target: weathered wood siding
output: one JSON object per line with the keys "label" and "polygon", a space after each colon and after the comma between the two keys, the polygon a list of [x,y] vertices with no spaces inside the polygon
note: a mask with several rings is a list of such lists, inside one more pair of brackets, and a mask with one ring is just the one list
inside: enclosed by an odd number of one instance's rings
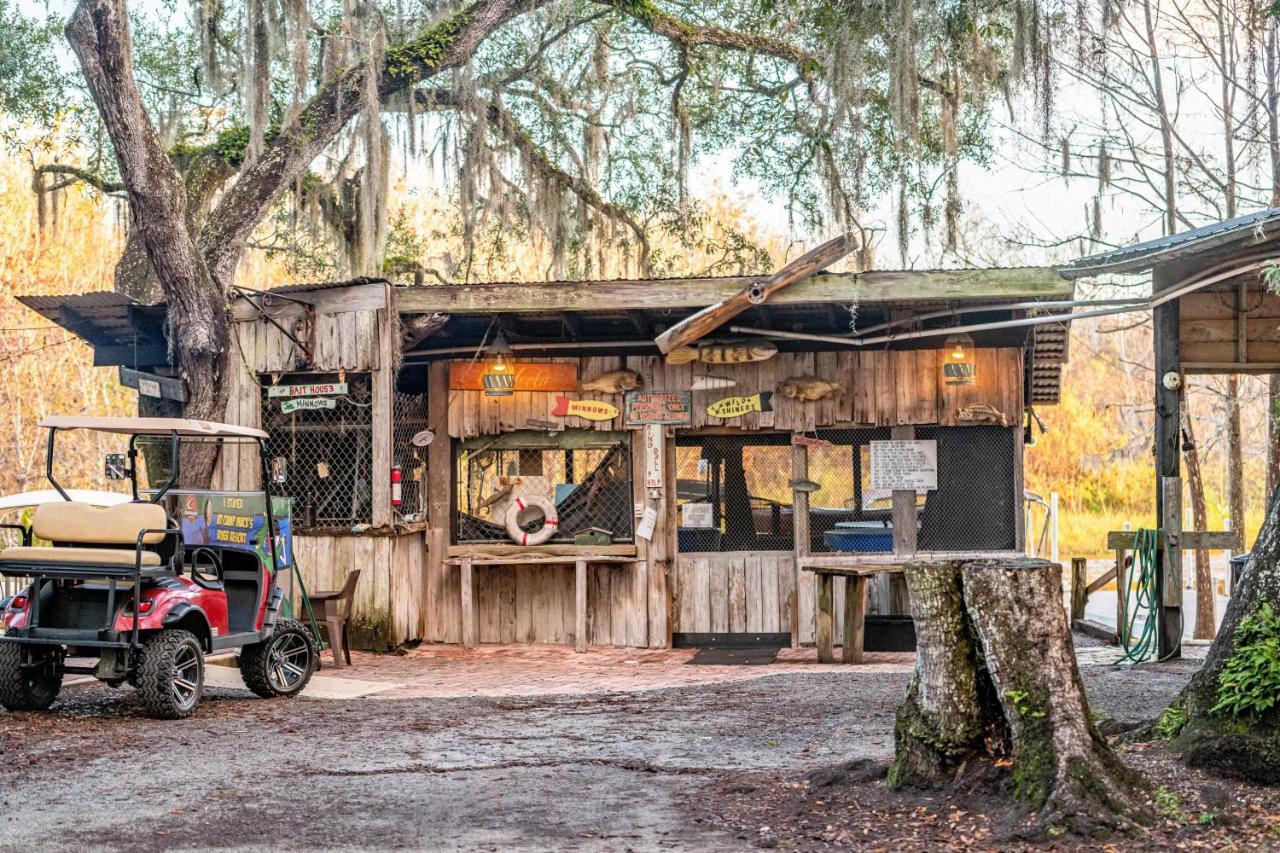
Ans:
{"label": "weathered wood siding", "polygon": [[362,648],[386,650],[424,637],[424,609],[422,605],[422,583],[425,542],[422,532],[403,535],[329,536],[297,535],[293,537],[294,556],[308,591],[336,590],[341,588],[349,572],[358,568],[361,573],[354,599],[350,625],[352,644]]}
{"label": "weathered wood siding", "polygon": [[[584,382],[603,372],[625,367],[642,374],[647,390],[687,390],[695,375],[721,376],[737,381],[733,388],[693,392],[693,428],[727,426],[746,430],[763,429],[804,431],[826,426],[929,424],[954,425],[964,423],[959,417],[961,407],[979,403],[990,405],[1016,424],[1021,416],[1023,391],[1022,350],[1015,348],[974,349],[978,382],[971,386],[947,386],[942,383],[941,350],[782,353],[767,361],[743,365],[667,364],[659,356],[615,357],[580,358],[579,376]],[[587,398],[609,401],[621,412],[614,420],[594,422],[575,417],[559,419],[551,415],[557,394],[552,392],[519,392],[507,397],[486,397],[482,391],[450,391],[449,435],[464,438],[521,429],[530,419],[562,421],[570,428],[621,429],[625,394],[565,393],[570,399]],[[803,374],[843,382],[847,391],[816,402],[799,402],[774,395],[772,412],[756,412],[728,420],[708,416],[705,408],[725,396],[749,396],[762,391],[772,391],[781,380]]]}
{"label": "weathered wood siding", "polygon": [[789,633],[793,630],[796,589],[795,559],[791,552],[738,552],[706,553],[700,552],[679,554],[673,582],[675,633]]}

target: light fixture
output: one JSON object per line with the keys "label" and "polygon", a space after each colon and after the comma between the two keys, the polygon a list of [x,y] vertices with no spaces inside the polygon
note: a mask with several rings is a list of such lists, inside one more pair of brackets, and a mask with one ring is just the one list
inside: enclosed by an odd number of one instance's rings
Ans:
{"label": "light fixture", "polygon": [[976,381],[976,366],[973,353],[973,340],[968,334],[958,334],[947,337],[945,344],[945,352],[943,366],[944,384],[950,386],[974,385]]}
{"label": "light fixture", "polygon": [[512,350],[500,329],[489,346],[489,351],[493,354],[494,358],[491,370],[498,373],[507,372],[510,368],[509,359],[512,354]]}

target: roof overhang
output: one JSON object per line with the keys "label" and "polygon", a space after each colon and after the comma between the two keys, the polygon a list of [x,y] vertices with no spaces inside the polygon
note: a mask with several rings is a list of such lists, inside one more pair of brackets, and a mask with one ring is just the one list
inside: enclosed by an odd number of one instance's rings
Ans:
{"label": "roof overhang", "polygon": [[177,435],[187,437],[216,437],[265,439],[269,436],[263,430],[243,426],[181,418],[110,417],[48,416],[37,425],[42,428],[61,430],[83,429],[100,432],[131,435]]}

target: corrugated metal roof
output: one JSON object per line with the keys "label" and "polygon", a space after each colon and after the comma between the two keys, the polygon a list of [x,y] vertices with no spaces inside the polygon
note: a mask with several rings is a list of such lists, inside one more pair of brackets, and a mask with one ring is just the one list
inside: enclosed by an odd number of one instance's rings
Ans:
{"label": "corrugated metal roof", "polygon": [[1228,220],[1213,223],[1176,234],[1139,243],[1126,247],[1083,257],[1060,269],[1062,275],[1071,279],[1107,273],[1132,273],[1145,271],[1161,262],[1238,242],[1257,244],[1275,238],[1280,230],[1280,206]]}

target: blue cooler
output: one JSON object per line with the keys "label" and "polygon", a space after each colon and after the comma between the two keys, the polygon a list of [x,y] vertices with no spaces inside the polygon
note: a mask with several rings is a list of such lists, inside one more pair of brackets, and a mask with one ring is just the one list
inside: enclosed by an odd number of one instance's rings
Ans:
{"label": "blue cooler", "polygon": [[836,524],[835,529],[824,532],[824,538],[828,549],[833,552],[882,553],[893,552],[893,527],[874,521],[842,522]]}

